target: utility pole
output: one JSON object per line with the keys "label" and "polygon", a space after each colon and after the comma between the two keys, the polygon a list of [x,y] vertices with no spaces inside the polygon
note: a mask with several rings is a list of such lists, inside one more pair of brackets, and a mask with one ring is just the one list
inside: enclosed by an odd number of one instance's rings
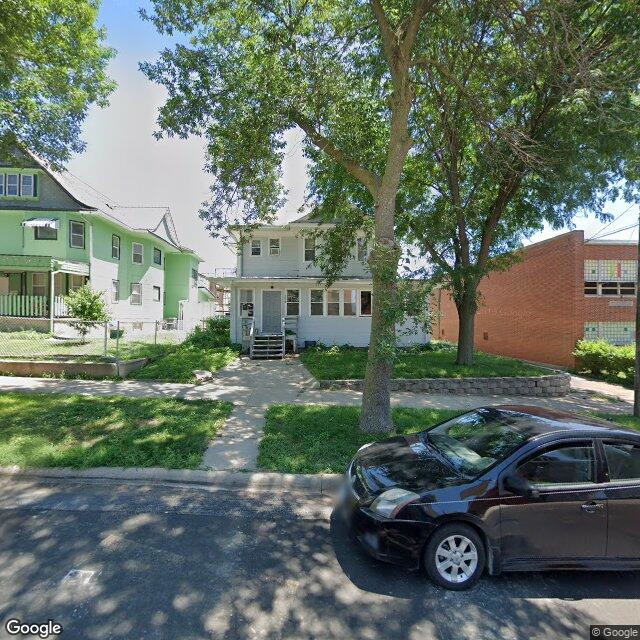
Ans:
{"label": "utility pole", "polygon": [[635,332],[635,364],[634,387],[634,404],[633,415],[640,418],[640,304],[638,304],[638,290],[640,286],[640,210],[639,212],[638,243],[637,268],[636,293],[636,309]]}

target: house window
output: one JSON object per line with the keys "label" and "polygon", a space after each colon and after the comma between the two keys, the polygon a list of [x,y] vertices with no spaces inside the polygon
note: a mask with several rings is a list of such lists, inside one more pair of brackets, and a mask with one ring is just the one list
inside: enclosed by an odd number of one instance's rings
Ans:
{"label": "house window", "polygon": [[618,295],[618,282],[604,282],[600,285],[601,287],[601,295],[606,296],[614,296]]}
{"label": "house window", "polygon": [[310,289],[310,316],[324,316],[324,289]]}
{"label": "house window", "polygon": [[340,316],[340,294],[339,290],[327,290],[327,315],[332,316]]}
{"label": "house window", "polygon": [[48,226],[44,226],[40,227],[34,227],[34,240],[57,240],[58,236],[57,228]]}
{"label": "house window", "polygon": [[4,196],[5,194],[5,175],[4,173],[0,173],[0,196]]}
{"label": "house window", "polygon": [[85,283],[85,277],[81,275],[76,275],[74,274],[69,276],[69,292],[74,291],[81,288]]}
{"label": "house window", "polygon": [[112,280],[111,297],[112,303],[116,303],[119,302],[120,298],[119,289],[119,280]]}
{"label": "house window", "polygon": [[160,302],[161,298],[161,288],[158,286],[153,286],[153,300],[156,302]]}
{"label": "house window", "polygon": [[368,258],[368,242],[366,238],[357,238],[357,259],[361,262],[365,262]]}
{"label": "house window", "polygon": [[240,289],[240,318],[252,318],[254,315],[254,311],[253,290],[249,289]]}
{"label": "house window", "polygon": [[632,296],[636,295],[636,286],[635,282],[620,282],[620,295],[627,296]]}
{"label": "house window", "polygon": [[274,256],[279,256],[280,254],[280,239],[278,238],[271,238],[273,239],[269,239],[269,255]]}
{"label": "house window", "polygon": [[585,281],[584,284],[584,294],[587,295],[598,295],[598,286],[597,282],[593,281]]}
{"label": "house window", "polygon": [[286,316],[299,316],[300,308],[300,291],[296,289],[287,289],[286,296]]}
{"label": "house window", "polygon": [[251,255],[254,256],[261,256],[261,244],[262,246],[261,240],[255,240],[255,239],[251,241]]}
{"label": "house window", "polygon": [[372,295],[371,291],[360,291],[360,316],[370,316],[372,307]]}
{"label": "house window", "polygon": [[153,260],[154,264],[158,265],[162,265],[162,253],[160,249],[158,248],[154,248],[153,251]]}
{"label": "house window", "polygon": [[191,273],[192,287],[197,287],[197,284],[199,275],[197,270],[192,268]]}
{"label": "house window", "polygon": [[121,250],[121,238],[117,235],[113,234],[112,237],[112,259],[120,260]]}
{"label": "house window", "polygon": [[343,316],[356,316],[356,304],[357,294],[356,290],[346,289],[343,292],[344,299],[343,306]]}
{"label": "house window", "polygon": [[131,286],[130,304],[139,306],[142,305],[142,285],[139,283],[132,283]]}
{"label": "house window", "polygon": [[304,260],[307,262],[311,262],[315,261],[316,257],[316,243],[315,238],[304,238]]}
{"label": "house window", "polygon": [[19,174],[7,174],[6,179],[6,196],[19,196]]}
{"label": "house window", "polygon": [[70,221],[70,247],[74,248],[85,249],[85,227],[84,222]]}
{"label": "house window", "polygon": [[132,262],[136,264],[143,264],[144,260],[143,245],[140,243],[133,242],[132,245]]}
{"label": "house window", "polygon": [[34,176],[29,174],[21,175],[21,196],[28,197],[34,197]]}
{"label": "house window", "polygon": [[32,273],[32,295],[37,296],[43,296],[43,297],[47,295],[47,273]]}

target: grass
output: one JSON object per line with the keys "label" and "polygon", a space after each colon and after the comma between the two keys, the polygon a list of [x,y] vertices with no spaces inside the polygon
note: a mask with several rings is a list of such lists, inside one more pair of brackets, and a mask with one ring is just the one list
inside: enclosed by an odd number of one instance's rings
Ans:
{"label": "grass", "polygon": [[230,413],[232,406],[229,402],[191,401],[163,399],[111,397],[107,398],[55,395],[3,393],[0,397],[0,466],[15,465],[22,467],[62,467],[85,468],[101,466],[134,467],[162,467],[178,469],[193,469],[198,467],[209,440],[215,436]]}
{"label": "grass", "polygon": [[156,348],[152,350],[138,350],[138,354],[146,353],[149,355],[138,355],[134,357],[151,357],[149,364],[133,373],[129,378],[153,380],[161,380],[166,382],[187,383],[195,382],[194,370],[215,371],[228,365],[238,357],[240,351],[231,347],[222,347],[206,349],[186,344],[181,345],[157,345],[161,349]]}
{"label": "grass", "polygon": [[[260,444],[258,463],[259,467],[266,470],[285,473],[343,473],[347,465],[359,447],[369,442],[387,438],[389,434],[369,434],[360,432],[359,425],[360,407],[280,404],[271,406],[267,412],[264,436]],[[392,411],[397,434],[405,434],[420,431],[432,425],[459,415],[462,411],[450,410],[397,408]],[[597,413],[594,415],[640,431],[640,419],[627,414]]]}
{"label": "grass", "polygon": [[[537,376],[549,374],[549,370],[524,363],[518,360],[476,352],[474,365],[470,367],[455,364],[456,350],[421,350],[409,349],[399,351],[394,367],[394,378],[440,378]],[[363,379],[366,365],[367,350],[344,347],[333,347],[328,349],[321,348],[305,350],[301,355],[301,359],[312,375],[321,380]]]}
{"label": "grass", "polygon": [[[387,438],[389,434],[369,434],[361,432],[358,427],[360,407],[279,404],[271,406],[267,412],[263,439],[260,444],[258,463],[259,467],[266,470],[287,473],[342,473],[359,447],[371,441]],[[397,433],[404,434],[423,430],[429,426],[460,414],[462,411],[450,410],[396,408],[392,411]]]}
{"label": "grass", "polygon": [[599,413],[596,413],[597,416],[611,421],[619,424],[625,427],[640,431],[640,419],[632,415],[628,414]]}

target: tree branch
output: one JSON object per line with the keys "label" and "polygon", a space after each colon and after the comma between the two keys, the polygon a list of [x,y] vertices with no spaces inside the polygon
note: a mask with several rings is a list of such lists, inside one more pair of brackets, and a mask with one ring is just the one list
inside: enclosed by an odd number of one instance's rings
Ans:
{"label": "tree branch", "polygon": [[291,109],[289,113],[291,118],[307,135],[316,146],[328,155],[340,165],[353,177],[360,181],[368,190],[374,199],[376,199],[380,184],[380,177],[362,166],[357,162],[349,157],[341,150],[334,145],[329,139],[322,135],[310,120],[300,112],[295,109]]}

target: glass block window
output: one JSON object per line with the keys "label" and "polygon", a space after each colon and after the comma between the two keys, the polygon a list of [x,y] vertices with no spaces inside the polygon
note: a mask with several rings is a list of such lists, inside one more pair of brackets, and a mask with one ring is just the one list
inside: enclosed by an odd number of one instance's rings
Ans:
{"label": "glass block window", "polygon": [[584,340],[604,340],[616,345],[632,344],[635,340],[635,324],[632,322],[586,322],[584,325]]}

